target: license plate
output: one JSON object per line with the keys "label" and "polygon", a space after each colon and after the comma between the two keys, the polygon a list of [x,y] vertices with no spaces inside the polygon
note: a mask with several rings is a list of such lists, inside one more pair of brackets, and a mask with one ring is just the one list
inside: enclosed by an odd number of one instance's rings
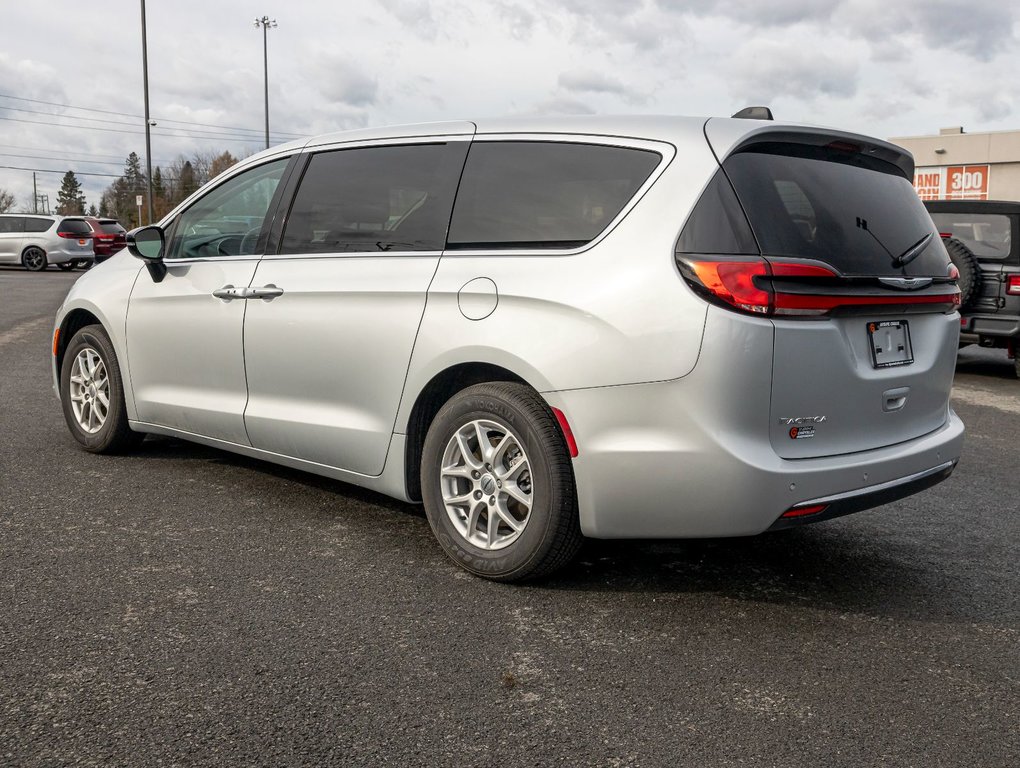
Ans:
{"label": "license plate", "polygon": [[873,366],[877,368],[883,368],[910,364],[914,362],[908,323],[905,320],[870,322],[867,327],[871,350]]}

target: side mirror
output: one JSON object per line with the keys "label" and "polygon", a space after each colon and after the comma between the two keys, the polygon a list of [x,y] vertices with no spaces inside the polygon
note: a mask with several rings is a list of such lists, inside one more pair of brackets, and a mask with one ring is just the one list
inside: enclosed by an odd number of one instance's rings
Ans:
{"label": "side mirror", "polygon": [[163,261],[163,255],[165,244],[165,238],[163,230],[157,226],[146,226],[129,231],[126,236],[126,245],[131,254],[138,258],[143,260],[154,282],[161,282],[166,274],[166,267]]}

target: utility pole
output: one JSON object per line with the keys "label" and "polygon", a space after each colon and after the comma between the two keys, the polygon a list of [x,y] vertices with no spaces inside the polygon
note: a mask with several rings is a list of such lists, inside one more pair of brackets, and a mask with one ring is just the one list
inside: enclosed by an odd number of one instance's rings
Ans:
{"label": "utility pole", "polygon": [[270,27],[276,28],[278,25],[275,19],[271,19],[267,16],[255,19],[254,24],[256,28],[261,27],[263,32],[264,44],[264,89],[265,111],[265,145],[267,150],[270,146],[269,129],[269,111],[268,88],[268,64],[267,41],[267,32]]}
{"label": "utility pole", "polygon": [[[147,42],[146,23],[145,0],[141,0],[141,19],[144,107],[146,155],[146,176],[147,182],[148,224],[152,224],[153,210],[153,191],[152,182],[150,114],[147,63]],[[139,226],[141,226],[141,215],[139,211]]]}
{"label": "utility pole", "polygon": [[36,174],[37,173],[33,172],[33,213],[38,213],[38,194],[37,187]]}

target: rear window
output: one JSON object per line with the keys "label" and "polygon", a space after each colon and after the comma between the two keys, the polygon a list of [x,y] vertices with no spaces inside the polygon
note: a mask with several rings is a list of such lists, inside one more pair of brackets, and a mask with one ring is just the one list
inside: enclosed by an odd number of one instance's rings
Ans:
{"label": "rear window", "polygon": [[54,221],[55,220],[29,217],[25,219],[24,230],[26,232],[31,232],[35,233],[48,231],[54,225]]}
{"label": "rear window", "polygon": [[101,232],[105,234],[119,234],[127,232],[118,222],[106,222],[100,221],[99,225]]}
{"label": "rear window", "polygon": [[470,149],[450,228],[448,248],[572,248],[588,243],[604,231],[641,187],[661,160],[661,155],[652,151],[599,145],[557,142],[475,142]]}
{"label": "rear window", "polygon": [[965,244],[976,256],[988,259],[1005,259],[1009,257],[1012,247],[1011,222],[1009,216],[994,214],[951,213],[932,213],[931,216],[940,232],[948,233]]}
{"label": "rear window", "polygon": [[[945,276],[948,259],[928,214],[909,181],[897,167],[858,153],[797,144],[758,144],[727,158],[723,164],[763,255],[821,260],[846,275],[879,275],[883,274]],[[933,233],[926,246],[904,266],[897,259]]]}
{"label": "rear window", "polygon": [[92,228],[86,221],[79,219],[69,219],[61,222],[57,232],[62,233],[88,235],[92,235]]}

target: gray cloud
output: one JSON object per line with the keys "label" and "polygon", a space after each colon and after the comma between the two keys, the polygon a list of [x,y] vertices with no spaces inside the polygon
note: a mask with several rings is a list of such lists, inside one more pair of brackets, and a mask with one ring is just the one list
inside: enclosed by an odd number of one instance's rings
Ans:
{"label": "gray cloud", "polygon": [[555,96],[538,103],[522,113],[528,115],[580,115],[595,114],[595,110],[590,106],[582,101],[567,97]]}
{"label": "gray cloud", "polygon": [[731,61],[727,69],[732,92],[745,103],[769,103],[779,98],[795,98],[809,103],[820,96],[851,97],[857,92],[859,73],[857,64],[849,56],[811,51],[768,40],[761,40],[744,47]]}

